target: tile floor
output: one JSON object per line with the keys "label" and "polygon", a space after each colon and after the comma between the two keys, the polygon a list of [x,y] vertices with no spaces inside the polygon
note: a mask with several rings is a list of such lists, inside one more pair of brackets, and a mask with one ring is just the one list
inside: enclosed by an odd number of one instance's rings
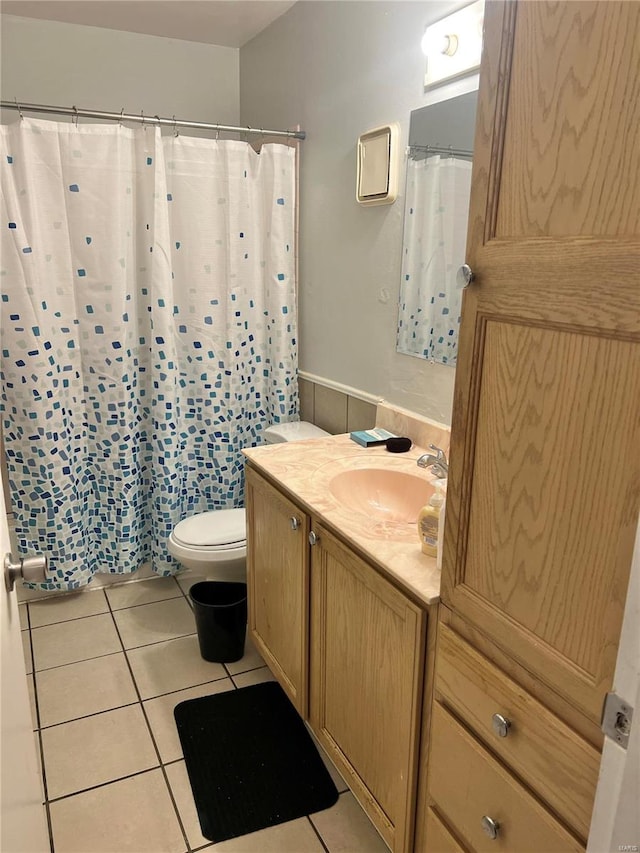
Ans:
{"label": "tile floor", "polygon": [[387,849],[335,769],[327,762],[340,794],[337,804],[329,810],[214,845],[201,835],[172,711],[180,701],[269,680],[272,676],[255,649],[248,643],[243,660],[227,665],[206,662],[200,657],[192,612],[186,593],[196,578],[146,580],[19,604],[36,740],[43,771],[43,800],[47,809],[53,853],[186,853],[202,849],[231,853],[386,853]]}

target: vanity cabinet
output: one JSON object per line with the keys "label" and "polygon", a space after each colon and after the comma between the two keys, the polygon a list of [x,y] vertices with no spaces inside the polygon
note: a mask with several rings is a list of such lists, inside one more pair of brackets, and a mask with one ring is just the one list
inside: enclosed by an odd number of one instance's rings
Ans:
{"label": "vanity cabinet", "polygon": [[[464,295],[453,414],[433,716],[427,766],[422,766],[418,849],[438,853],[429,833],[431,808],[465,850],[582,850],[588,836],[602,740],[600,722],[605,697],[612,684],[640,506],[640,297],[637,274],[640,252],[640,171],[637,153],[640,5],[620,2],[487,2],[466,259],[475,276]],[[511,723],[504,737],[493,733],[495,713]],[[468,798],[456,790],[456,780],[466,786]]]}
{"label": "vanity cabinet", "polygon": [[307,718],[308,698],[308,658],[309,568],[309,518],[298,507],[247,465],[246,472],[246,501],[248,548],[247,561],[248,596],[248,627],[254,643],[301,716]]}
{"label": "vanity cabinet", "polygon": [[412,849],[419,740],[421,719],[427,613],[323,525],[301,509],[249,465],[246,469],[247,488],[249,629],[256,646],[302,716],[307,718],[307,689],[310,727],[393,852],[409,853]]}
{"label": "vanity cabinet", "polygon": [[318,523],[314,523],[315,544],[312,549],[311,572],[311,682],[310,723],[320,742],[336,765],[392,850],[410,850],[416,778],[426,615],[422,610]]}

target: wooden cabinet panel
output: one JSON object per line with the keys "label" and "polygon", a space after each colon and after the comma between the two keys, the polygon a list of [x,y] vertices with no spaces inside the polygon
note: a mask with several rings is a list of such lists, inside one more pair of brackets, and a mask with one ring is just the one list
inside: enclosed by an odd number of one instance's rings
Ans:
{"label": "wooden cabinet panel", "polygon": [[[457,601],[457,610],[482,618],[483,630],[509,646],[531,669],[597,716],[612,676],[636,521],[629,509],[637,506],[639,483],[637,413],[640,396],[640,359],[633,343],[564,332],[489,321],[485,331],[482,385],[479,396],[473,476],[464,567],[458,582],[465,592]],[[606,477],[601,466],[593,464],[593,449],[607,446],[615,449],[608,458]]]}
{"label": "wooden cabinet panel", "polygon": [[[442,588],[442,600],[595,723],[599,721],[605,694],[612,681],[640,502],[640,289],[636,284],[640,257],[639,75],[629,69],[630,55],[637,56],[640,3],[524,3],[487,3],[484,55],[480,86],[467,258],[477,278],[465,294],[454,404]],[[611,124],[601,124],[603,92],[633,104],[630,108],[612,107]],[[618,159],[602,153],[605,138],[614,143],[621,146]],[[607,42],[613,32],[619,35],[620,53]],[[625,187],[612,191],[622,177]]]}
{"label": "wooden cabinet panel", "polygon": [[[308,546],[309,519],[297,506],[282,495],[251,468],[246,468],[248,557],[248,579],[249,629],[257,647],[298,711],[303,717],[307,717],[308,695],[308,611],[309,607]],[[296,519],[297,526],[292,526],[292,519]]]}
{"label": "wooden cabinet panel", "polygon": [[[467,846],[476,853],[499,851],[506,853],[564,853],[571,851],[583,851],[584,847],[575,839],[496,761],[489,754],[439,703],[434,703],[429,778],[429,789],[437,808]],[[484,832],[482,822],[484,817],[489,817],[498,824],[497,838],[492,839]]]}
{"label": "wooden cabinet panel", "polygon": [[[591,814],[599,770],[600,753],[477,651],[445,625],[440,624],[435,687],[438,698],[449,708],[539,796],[586,841],[589,831]],[[509,720],[510,726],[507,737],[499,737],[492,728],[492,716],[497,713]]]}
{"label": "wooden cabinet panel", "polygon": [[324,529],[313,524],[320,541],[312,548],[311,581],[311,691],[310,716],[313,729],[388,844],[395,851],[410,850],[417,763],[417,748],[424,654],[425,614],[415,605]]}
{"label": "wooden cabinet panel", "polygon": [[[638,485],[634,464],[640,442],[640,436],[633,427],[640,393],[640,363],[633,343],[539,328],[488,321],[485,330],[482,389],[480,393],[464,584],[484,599],[493,602],[507,619],[550,646],[594,681],[599,680],[602,651],[601,637],[609,635],[607,620],[611,594],[609,589],[620,554],[616,544],[619,532],[630,524],[628,507],[635,502]],[[611,447],[605,469],[594,463],[594,448]],[[624,589],[613,590],[614,599],[624,598]]]}
{"label": "wooden cabinet panel", "polygon": [[496,236],[603,235],[631,235],[640,233],[640,156],[640,99],[634,94],[630,74],[640,66],[640,16],[632,9],[633,3],[603,2],[539,3],[521,2],[517,8],[514,37]]}
{"label": "wooden cabinet panel", "polygon": [[426,828],[426,847],[423,853],[463,853],[465,852],[439,818],[431,807],[427,811],[425,824]]}

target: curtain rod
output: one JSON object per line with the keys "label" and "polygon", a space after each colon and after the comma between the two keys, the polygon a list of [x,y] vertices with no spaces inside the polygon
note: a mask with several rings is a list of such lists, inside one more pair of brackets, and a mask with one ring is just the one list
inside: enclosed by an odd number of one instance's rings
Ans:
{"label": "curtain rod", "polygon": [[192,128],[222,132],[234,132],[274,137],[283,137],[303,140],[307,137],[304,131],[288,131],[214,124],[168,118],[131,114],[105,111],[77,109],[74,105],[70,108],[66,107],[15,102],[2,100],[0,104],[1,109],[15,109],[22,115],[23,110],[31,112],[56,114],[70,116],[77,120],[79,117],[120,121],[139,122],[145,124],[172,127],[175,131],[179,128]]}
{"label": "curtain rod", "polygon": [[419,145],[410,145],[408,150],[413,151],[440,153],[448,154],[452,156],[462,156],[473,157],[473,151],[471,150],[457,149],[450,147],[426,145],[427,146]]}

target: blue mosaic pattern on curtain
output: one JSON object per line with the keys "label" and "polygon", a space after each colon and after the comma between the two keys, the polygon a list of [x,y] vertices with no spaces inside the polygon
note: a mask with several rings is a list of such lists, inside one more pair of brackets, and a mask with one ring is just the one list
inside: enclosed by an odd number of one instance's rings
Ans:
{"label": "blue mosaic pattern on curtain", "polygon": [[150,559],[157,574],[172,574],[177,568],[165,545],[178,520],[196,512],[242,505],[244,494],[242,447],[258,444],[268,424],[296,419],[298,405],[294,241],[294,150],[282,145],[266,145],[258,156],[247,143],[161,136],[159,130],[67,124],[27,119],[1,129],[2,147],[2,403],[4,440],[20,553],[47,552],[53,576],[43,589],[76,588],[88,583],[95,572],[130,573]]}
{"label": "blue mosaic pattern on curtain", "polygon": [[435,362],[456,365],[462,294],[456,282],[457,269],[464,263],[472,166],[469,161],[450,157],[431,156],[423,159],[408,158],[398,331],[398,350],[406,354],[417,355]]}

